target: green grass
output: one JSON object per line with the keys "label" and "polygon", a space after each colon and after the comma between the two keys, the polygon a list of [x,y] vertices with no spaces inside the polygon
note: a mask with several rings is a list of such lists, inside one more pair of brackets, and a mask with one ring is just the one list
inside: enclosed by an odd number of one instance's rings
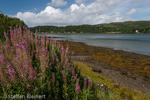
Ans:
{"label": "green grass", "polygon": [[[93,82],[98,83],[103,83],[107,85],[109,89],[110,95],[108,100],[122,100],[122,98],[129,100],[150,100],[150,97],[143,94],[135,90],[133,90],[123,87],[119,87],[118,84],[115,83],[105,77],[101,76],[97,73],[92,71],[93,69],[85,64],[80,62],[74,62],[74,63],[81,72],[84,77],[90,78]],[[97,96],[101,98],[102,97],[106,97],[103,92],[99,92]]]}

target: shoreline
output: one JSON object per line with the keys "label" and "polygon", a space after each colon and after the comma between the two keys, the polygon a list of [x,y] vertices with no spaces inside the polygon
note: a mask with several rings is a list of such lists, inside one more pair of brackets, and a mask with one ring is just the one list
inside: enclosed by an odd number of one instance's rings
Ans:
{"label": "shoreline", "polygon": [[47,34],[150,34],[150,33],[123,33],[115,32],[111,32],[99,33],[66,33],[68,32],[64,33],[56,33],[46,32],[42,32],[38,34],[44,34],[42,33]]}
{"label": "shoreline", "polygon": [[108,48],[100,47],[85,45],[87,44],[79,42],[63,41],[59,41],[66,47],[67,43],[69,45],[69,49],[74,52],[75,52],[73,59],[75,61],[81,62],[91,67],[92,67],[94,72],[98,72],[101,76],[104,76],[118,84],[122,87],[126,87],[130,89],[139,91],[142,93],[150,96],[150,72],[150,56],[146,55],[139,54],[130,52],[128,52],[121,50],[115,50],[111,48]]}
{"label": "shoreline", "polygon": [[[149,57],[150,59],[150,55],[146,54],[137,53],[135,52],[127,51],[119,49],[117,49],[106,47],[97,46],[89,45],[85,43],[81,42],[77,42],[65,40],[56,40],[59,41],[65,45],[68,43],[69,44],[76,44],[84,46],[87,46],[88,49],[89,47],[92,48],[96,48],[96,50],[99,49],[104,50],[117,51],[124,53],[131,54],[138,56],[147,57],[145,58]],[[64,38],[62,37],[53,37],[56,38]],[[79,52],[78,51],[78,53],[79,53]]]}

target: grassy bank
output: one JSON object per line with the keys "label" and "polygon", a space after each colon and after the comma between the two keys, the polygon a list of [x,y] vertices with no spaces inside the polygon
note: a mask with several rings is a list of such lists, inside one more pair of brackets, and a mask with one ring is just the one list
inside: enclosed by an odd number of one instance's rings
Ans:
{"label": "grassy bank", "polygon": [[[119,85],[113,82],[105,77],[100,76],[99,73],[93,72],[93,69],[85,64],[84,64],[80,62],[73,62],[79,67],[77,67],[81,72],[84,77],[88,77],[89,78],[100,88],[108,87],[109,88],[110,98],[109,96],[110,100],[123,100],[123,98],[129,100],[149,100],[150,98],[150,97],[143,94],[137,91],[128,89],[124,87],[119,87]],[[97,96],[99,97],[103,97],[106,96],[102,93],[101,93]]]}

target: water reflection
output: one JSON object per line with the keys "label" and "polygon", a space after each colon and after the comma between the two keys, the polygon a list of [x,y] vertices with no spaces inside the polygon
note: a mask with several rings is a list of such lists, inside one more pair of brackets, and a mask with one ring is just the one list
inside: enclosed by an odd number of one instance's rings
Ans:
{"label": "water reflection", "polygon": [[48,34],[49,38],[50,36],[55,37],[57,37],[54,39],[59,40],[66,40],[78,42],[83,42],[89,45],[96,46],[111,48],[127,51],[143,54],[148,55],[150,55],[150,34]]}

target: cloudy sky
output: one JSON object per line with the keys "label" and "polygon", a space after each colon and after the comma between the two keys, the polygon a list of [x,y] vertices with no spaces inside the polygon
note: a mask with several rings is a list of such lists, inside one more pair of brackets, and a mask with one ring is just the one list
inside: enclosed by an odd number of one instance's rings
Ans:
{"label": "cloudy sky", "polygon": [[59,26],[66,25],[70,25],[93,24],[107,23],[114,22],[130,21],[143,20],[150,20],[150,0],[1,0],[0,3],[0,9],[4,14],[9,16],[16,17],[24,21],[28,26],[47,25],[54,25]]}

